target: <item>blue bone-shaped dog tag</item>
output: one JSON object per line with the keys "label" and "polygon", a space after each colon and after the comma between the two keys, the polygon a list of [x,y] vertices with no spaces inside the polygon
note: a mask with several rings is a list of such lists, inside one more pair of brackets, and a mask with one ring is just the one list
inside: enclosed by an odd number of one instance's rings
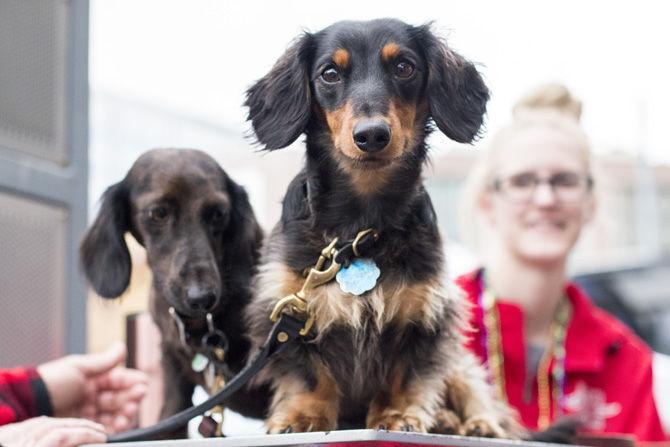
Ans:
{"label": "blue bone-shaped dog tag", "polygon": [[380,270],[374,261],[367,258],[363,259],[357,258],[348,267],[344,267],[336,274],[336,279],[342,291],[355,295],[360,295],[374,288],[380,275]]}

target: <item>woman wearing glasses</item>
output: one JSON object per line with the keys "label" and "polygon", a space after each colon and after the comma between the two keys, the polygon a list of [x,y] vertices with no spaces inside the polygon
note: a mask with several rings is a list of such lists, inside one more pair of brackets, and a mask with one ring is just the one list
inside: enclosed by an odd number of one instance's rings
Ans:
{"label": "woman wearing glasses", "polygon": [[487,364],[490,378],[500,398],[506,400],[519,411],[523,424],[530,429],[542,429],[564,415],[578,415],[586,432],[633,434],[641,441],[665,440],[652,394],[651,351],[631,331],[612,317],[594,306],[586,295],[567,278],[566,266],[569,255],[583,227],[592,217],[595,205],[588,142],[579,125],[581,106],[562,85],[545,85],[521,100],[515,109],[513,122],[494,137],[489,150],[470,176],[466,190],[471,213],[465,212],[467,229],[479,228],[478,234],[487,238],[477,238],[483,255],[485,268],[460,278],[458,282],[474,305],[472,324],[475,329],[469,347]]}

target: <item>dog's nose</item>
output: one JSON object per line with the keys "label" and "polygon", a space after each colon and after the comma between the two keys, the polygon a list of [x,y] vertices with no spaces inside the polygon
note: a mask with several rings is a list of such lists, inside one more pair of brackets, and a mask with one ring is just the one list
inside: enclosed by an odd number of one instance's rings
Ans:
{"label": "dog's nose", "polygon": [[353,139],[358,148],[366,152],[376,152],[385,148],[391,140],[391,130],[389,126],[386,122],[379,120],[361,120],[355,126],[353,132]]}
{"label": "dog's nose", "polygon": [[214,306],[216,299],[216,294],[210,289],[204,289],[197,286],[191,286],[187,288],[186,295],[186,302],[190,309],[194,311],[208,311]]}

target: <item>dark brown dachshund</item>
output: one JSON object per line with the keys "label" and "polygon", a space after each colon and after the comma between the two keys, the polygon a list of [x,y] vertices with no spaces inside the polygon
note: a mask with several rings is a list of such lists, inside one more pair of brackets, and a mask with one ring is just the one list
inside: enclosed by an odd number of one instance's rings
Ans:
{"label": "dark brown dachshund", "polygon": [[[150,311],[162,334],[162,363],[165,381],[164,404],[160,417],[166,417],[191,406],[191,397],[195,384],[204,385],[203,374],[193,370],[192,365],[204,334],[208,333],[206,314],[211,313],[214,326],[226,335],[229,348],[225,354],[226,376],[238,372],[245,364],[249,347],[244,328],[243,310],[250,300],[250,282],[256,266],[262,235],[244,189],[230,179],[213,158],[198,150],[157,149],[147,152],[138,159],[122,181],[110,187],[104,194],[98,216],[85,236],[80,249],[81,262],[86,276],[97,293],[106,298],[120,297],[130,283],[131,259],[123,236],[128,231],[145,247],[153,278],[150,300]],[[267,392],[256,395],[241,393],[231,399],[228,406],[246,415],[262,418]],[[176,320],[169,313],[170,307],[185,327],[185,344],[181,339]],[[186,433],[184,428],[170,437],[184,437]]]}
{"label": "dark brown dachshund", "polygon": [[252,125],[259,142],[268,150],[281,149],[306,134],[306,165],[289,186],[283,204],[283,215],[267,241],[252,305],[248,309],[250,331],[256,347],[265,340],[271,326],[268,316],[278,300],[301,289],[305,269],[314,265],[322,249],[337,237],[340,242],[352,241],[360,230],[373,229],[379,238],[367,254],[352,261],[343,278],[316,288],[308,299],[308,309],[314,317],[316,338],[286,350],[263,371],[261,379],[271,383],[275,391],[267,424],[268,432],[333,430],[339,426],[426,432],[431,429],[492,436],[511,436],[507,416],[493,401],[482,368],[461,343],[467,306],[461,296],[446,289],[442,243],[431,201],[421,182],[422,167],[427,158],[426,136],[435,127],[455,141],[469,143],[478,135],[490,94],[475,67],[435,36],[427,26],[415,27],[396,20],[386,19],[367,22],[339,22],[319,32],[302,35],[266,75],[248,90],[246,103]]}

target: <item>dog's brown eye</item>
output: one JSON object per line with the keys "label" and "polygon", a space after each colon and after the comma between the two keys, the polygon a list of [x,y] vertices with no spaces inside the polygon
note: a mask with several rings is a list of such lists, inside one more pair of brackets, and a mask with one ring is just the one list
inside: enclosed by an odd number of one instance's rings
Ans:
{"label": "dog's brown eye", "polygon": [[332,65],[325,68],[321,75],[322,80],[327,83],[331,84],[339,82],[341,80],[339,71]]}
{"label": "dog's brown eye", "polygon": [[157,223],[161,223],[165,221],[169,216],[169,212],[167,208],[163,206],[156,206],[149,211],[149,216],[153,221]]}
{"label": "dog's brown eye", "polygon": [[404,79],[408,79],[414,74],[415,68],[413,64],[405,60],[396,63],[395,68],[395,75],[399,78]]}

